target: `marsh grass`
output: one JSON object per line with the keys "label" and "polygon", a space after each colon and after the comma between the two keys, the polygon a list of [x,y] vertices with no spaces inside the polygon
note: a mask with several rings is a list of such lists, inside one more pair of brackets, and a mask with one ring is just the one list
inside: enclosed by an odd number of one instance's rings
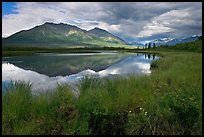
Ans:
{"label": "marsh grass", "polygon": [[148,76],[131,75],[127,77],[105,78],[99,79],[87,77],[80,82],[80,96],[77,98],[73,95],[68,85],[64,85],[60,86],[54,91],[47,92],[37,96],[32,96],[30,85],[25,83],[18,83],[14,86],[10,85],[2,95],[2,134],[84,134],[100,135],[98,134],[123,135],[190,135],[194,134],[198,135],[202,134],[202,53],[177,51],[173,52],[163,51],[159,52],[162,55],[160,59],[153,62],[151,68],[152,74]]}

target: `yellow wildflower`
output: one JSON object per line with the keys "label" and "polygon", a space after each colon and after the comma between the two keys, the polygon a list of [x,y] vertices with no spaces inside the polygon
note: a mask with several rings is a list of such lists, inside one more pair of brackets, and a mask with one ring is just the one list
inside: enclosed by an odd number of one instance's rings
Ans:
{"label": "yellow wildflower", "polygon": [[142,110],[142,108],[139,109]]}

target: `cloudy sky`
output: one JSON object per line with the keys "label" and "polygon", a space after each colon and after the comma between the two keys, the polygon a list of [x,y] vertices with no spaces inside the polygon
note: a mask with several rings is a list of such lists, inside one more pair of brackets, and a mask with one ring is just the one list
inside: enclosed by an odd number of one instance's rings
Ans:
{"label": "cloudy sky", "polygon": [[2,2],[2,37],[9,36],[21,30],[29,29],[37,25],[40,25],[46,22],[50,22],[59,23],[61,22],[69,24],[75,25],[83,29],[89,30],[98,27],[104,29],[114,34],[119,36],[125,40],[129,42],[134,41],[139,41],[143,42],[156,39],[157,38],[169,37],[173,38],[186,37],[194,35],[198,35],[202,34],[202,2],[144,2],[76,2],[17,2]]}

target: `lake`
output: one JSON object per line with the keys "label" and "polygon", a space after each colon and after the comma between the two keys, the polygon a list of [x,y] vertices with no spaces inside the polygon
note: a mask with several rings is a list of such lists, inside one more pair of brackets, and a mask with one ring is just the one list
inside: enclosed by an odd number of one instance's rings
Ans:
{"label": "lake", "polygon": [[151,73],[150,65],[153,60],[158,59],[158,56],[140,53],[127,53],[110,52],[106,52],[96,53],[68,53],[64,54],[48,53],[41,53],[30,56],[2,57],[2,80],[4,87],[10,80],[15,81],[24,81],[32,83],[32,90],[36,92],[44,90],[54,89],[58,84],[68,83],[75,86],[77,82],[85,76],[103,77],[116,76],[126,76],[130,74],[134,74],[138,75],[145,74],[147,75]]}

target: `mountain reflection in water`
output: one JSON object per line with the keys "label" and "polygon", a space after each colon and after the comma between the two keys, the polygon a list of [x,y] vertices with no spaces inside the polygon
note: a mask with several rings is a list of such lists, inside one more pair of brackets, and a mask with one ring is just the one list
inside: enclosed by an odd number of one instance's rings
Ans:
{"label": "mountain reflection in water", "polygon": [[[79,95],[79,91],[77,87],[77,82],[86,76],[101,77],[106,77],[112,75],[126,76],[129,74],[151,74],[150,68],[150,64],[153,60],[159,58],[155,55],[139,54],[109,54],[105,55],[97,55],[87,56],[83,57],[79,55],[73,56],[66,56],[66,60],[63,58],[62,62],[56,62],[56,60],[51,60],[47,63],[48,67],[55,67],[54,63],[59,64],[56,68],[50,69],[56,69],[60,70],[59,67],[65,66],[70,65],[68,66],[74,68],[76,66],[77,70],[75,74],[73,70],[71,74],[68,68],[67,71],[67,75],[61,76],[59,75],[49,76],[45,74],[34,71],[29,69],[29,67],[35,67],[34,65],[39,65],[46,62],[51,58],[58,57],[62,57],[58,55],[57,56],[51,55],[46,56],[42,60],[42,62],[38,61],[32,62],[34,58],[40,59],[39,56],[31,57],[23,59],[22,57],[14,58],[7,58],[3,60],[10,63],[2,63],[2,82],[4,86],[10,81],[23,81],[32,83],[31,89],[32,87],[33,92],[37,92],[49,90],[56,88],[58,84],[62,84],[67,83],[71,85],[73,90]],[[37,66],[36,67],[36,71],[38,68],[42,69],[43,64],[41,67]],[[26,62],[30,61],[26,67]],[[75,62],[73,57],[77,57],[76,58]],[[79,60],[79,56],[81,57],[81,61]],[[18,65],[14,65],[15,62]],[[44,69],[47,70],[46,66]],[[90,68],[88,67],[90,64]],[[56,59],[59,60],[59,58]],[[32,65],[33,62],[33,66]]]}

